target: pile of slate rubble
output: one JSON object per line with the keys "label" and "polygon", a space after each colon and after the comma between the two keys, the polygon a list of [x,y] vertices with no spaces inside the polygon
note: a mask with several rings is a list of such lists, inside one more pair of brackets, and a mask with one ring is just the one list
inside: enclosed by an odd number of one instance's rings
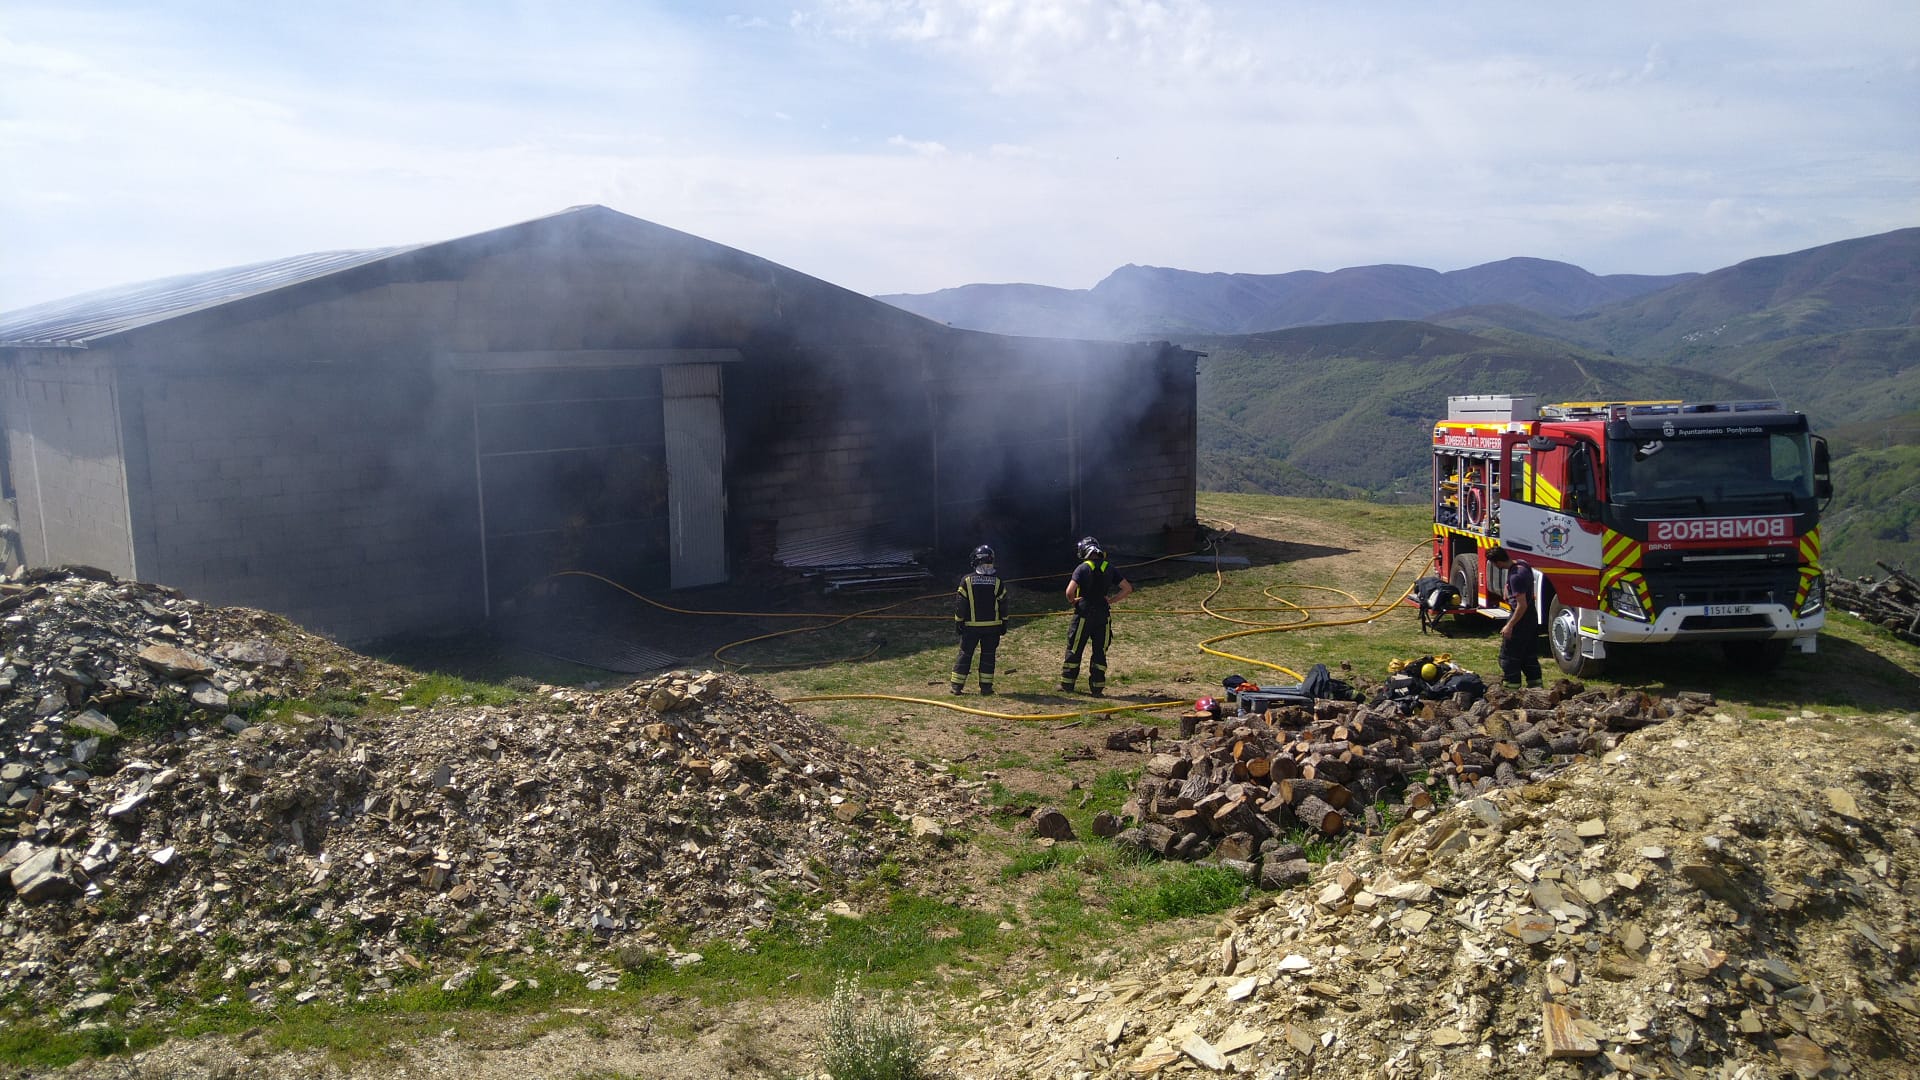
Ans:
{"label": "pile of slate rubble", "polygon": [[611,985],[637,952],[662,962],[697,962],[689,949],[766,925],[782,895],[860,880],[887,858],[912,865],[972,803],[951,776],[860,750],[742,678],[682,672],[610,690],[540,688],[502,706],[447,699],[408,705],[412,673],[353,654],[265,612],[205,606],[168,590],[81,568],[30,572],[0,587],[0,996],[80,1018],[121,998],[137,1011],[182,992],[254,1000],[337,1000],[424,977],[460,979],[459,958],[536,953],[566,960],[593,985]]}
{"label": "pile of slate rubble", "polygon": [[[1079,1079],[1225,1073],[1322,1080],[1532,1077],[1816,1078],[1916,1076],[1920,1026],[1920,714],[1840,718],[1804,708],[1767,720],[1691,708],[1629,733],[1596,731],[1581,753],[1514,786],[1453,783],[1440,798],[1311,871],[1300,888],[1261,894],[1224,916],[1214,931],[1141,958],[1097,956],[1094,977],[1055,980],[1013,999],[989,988],[972,1007],[972,1032],[938,1051],[954,1075]],[[1220,752],[1227,732],[1209,729],[1163,753],[1196,763]],[[1595,711],[1575,695],[1560,706]]]}

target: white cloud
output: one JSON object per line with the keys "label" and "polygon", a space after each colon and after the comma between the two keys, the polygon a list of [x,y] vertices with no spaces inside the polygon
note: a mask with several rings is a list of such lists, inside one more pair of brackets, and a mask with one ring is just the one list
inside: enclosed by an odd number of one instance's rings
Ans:
{"label": "white cloud", "polygon": [[[1601,273],[1692,270],[1911,224],[1920,205],[1919,6],[1861,3],[1835,18],[1776,1],[1743,7],[1637,4],[1572,12],[1525,5],[1440,9],[1392,0],[1353,6],[1186,0],[831,0],[793,12],[771,0],[740,0],[731,16],[649,4],[484,10],[450,26],[428,9],[268,9],[244,30],[171,8],[133,7],[130,0],[21,1],[0,40],[0,158],[14,165],[0,192],[0,310],[109,284],[311,251],[449,238],[592,201],[730,244],[865,292],[922,291],[974,281],[1024,280],[1084,288],[1125,262],[1256,273],[1394,261],[1449,268],[1521,254],[1565,259]],[[379,17],[379,35],[346,23]]]}
{"label": "white cloud", "polygon": [[938,157],[948,155],[949,149],[938,141],[923,141],[911,140],[896,134],[887,139],[888,145],[907,149],[923,157]]}

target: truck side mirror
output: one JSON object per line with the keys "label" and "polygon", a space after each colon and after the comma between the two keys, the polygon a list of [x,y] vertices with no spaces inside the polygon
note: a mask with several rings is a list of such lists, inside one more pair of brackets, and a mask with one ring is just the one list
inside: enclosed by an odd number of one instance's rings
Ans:
{"label": "truck side mirror", "polygon": [[1833,486],[1830,476],[1830,453],[1825,439],[1815,435],[1812,440],[1813,446],[1813,458],[1814,490],[1816,498],[1823,501],[1831,499],[1833,495]]}
{"label": "truck side mirror", "polygon": [[1567,468],[1569,501],[1577,515],[1589,519],[1598,517],[1600,512],[1599,502],[1595,496],[1591,456],[1585,443],[1573,447],[1569,453]]}

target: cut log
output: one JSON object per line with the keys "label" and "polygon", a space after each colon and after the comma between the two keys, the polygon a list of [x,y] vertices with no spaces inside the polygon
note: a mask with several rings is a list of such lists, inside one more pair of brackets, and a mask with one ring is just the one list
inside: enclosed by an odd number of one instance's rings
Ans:
{"label": "cut log", "polygon": [[1344,826],[1344,815],[1326,802],[1315,796],[1306,796],[1294,810],[1295,815],[1306,827],[1318,829],[1323,835],[1334,835],[1340,832]]}
{"label": "cut log", "polygon": [[1547,745],[1549,750],[1556,755],[1571,755],[1580,753],[1586,744],[1589,737],[1583,733],[1573,732],[1555,736],[1549,739]]}
{"label": "cut log", "polygon": [[1342,785],[1327,781],[1302,777],[1283,781],[1279,786],[1283,799],[1290,805],[1297,807],[1308,797],[1318,798],[1337,808],[1344,808],[1351,801],[1351,792]]}
{"label": "cut log", "polygon": [[1434,805],[1435,801],[1430,791],[1425,784],[1416,782],[1408,785],[1405,797],[1405,802],[1410,809],[1431,809]]}
{"label": "cut log", "polygon": [[1170,824],[1176,833],[1190,833],[1207,834],[1211,831],[1206,823],[1211,816],[1203,810],[1189,808],[1176,811],[1171,817]]}

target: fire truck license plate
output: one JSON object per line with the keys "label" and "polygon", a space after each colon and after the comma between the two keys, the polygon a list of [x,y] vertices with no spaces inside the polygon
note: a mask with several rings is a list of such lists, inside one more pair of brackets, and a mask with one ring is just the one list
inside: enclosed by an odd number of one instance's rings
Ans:
{"label": "fire truck license plate", "polygon": [[1711,616],[1752,614],[1753,606],[1746,604],[1724,604],[1722,605],[1708,605],[1706,611],[1707,615]]}

